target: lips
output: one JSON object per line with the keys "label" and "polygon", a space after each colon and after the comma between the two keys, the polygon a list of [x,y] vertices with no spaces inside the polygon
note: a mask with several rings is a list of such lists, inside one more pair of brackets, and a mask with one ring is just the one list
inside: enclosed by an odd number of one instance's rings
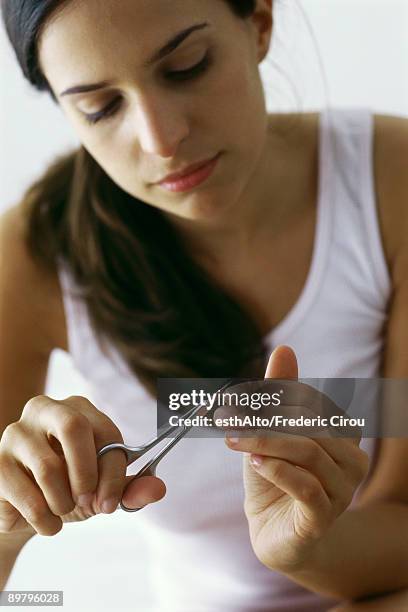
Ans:
{"label": "lips", "polygon": [[220,153],[208,161],[197,164],[199,167],[192,171],[188,169],[194,166],[190,166],[185,172],[189,172],[175,179],[165,179],[159,183],[159,186],[169,192],[180,193],[186,193],[206,182],[213,174],[218,164],[221,153]]}
{"label": "lips", "polygon": [[183,170],[179,172],[172,174],[166,176],[158,182],[159,184],[164,183],[170,183],[186,177],[201,168],[205,166],[210,162],[215,159],[216,155],[215,157],[204,160],[190,165]]}

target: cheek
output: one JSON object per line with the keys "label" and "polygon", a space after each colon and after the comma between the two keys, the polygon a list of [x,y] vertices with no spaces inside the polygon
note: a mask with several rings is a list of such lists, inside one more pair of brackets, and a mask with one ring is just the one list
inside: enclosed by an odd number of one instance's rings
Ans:
{"label": "cheek", "polygon": [[81,143],[84,147],[104,171],[109,176],[121,186],[131,174],[135,175],[135,166],[137,171],[137,160],[133,159],[131,164],[130,156],[130,152],[135,150],[132,143],[123,138],[121,128],[110,130],[104,127],[94,126],[84,126],[79,122],[75,120],[75,132]]}
{"label": "cheek", "polygon": [[217,91],[213,90],[213,101],[212,106],[217,115],[218,124],[223,133],[228,133],[236,144],[240,143],[246,148],[253,146],[264,136],[266,124],[266,109],[264,92],[261,79],[257,68],[239,62],[223,71]]}
{"label": "cheek", "polygon": [[131,158],[124,146],[120,147],[115,144],[103,142],[94,138],[87,137],[82,140],[83,145],[98,164],[111,179],[124,190],[128,191],[130,187],[134,190],[138,183],[138,166],[137,159]]}
{"label": "cheek", "polygon": [[132,190],[132,195],[143,195],[143,185],[141,180],[138,176],[138,164],[136,159],[132,159],[124,154],[123,152],[115,155],[113,153],[106,152],[100,164],[113,181],[126,191]]}
{"label": "cheek", "polygon": [[[106,140],[101,138],[101,132],[98,126],[93,127],[93,126],[88,127],[76,118],[74,118],[72,122],[74,128],[75,134],[82,145],[102,168],[109,174],[108,170],[115,166],[115,156],[113,152],[115,147],[108,146]],[[117,167],[121,167],[119,163]]]}

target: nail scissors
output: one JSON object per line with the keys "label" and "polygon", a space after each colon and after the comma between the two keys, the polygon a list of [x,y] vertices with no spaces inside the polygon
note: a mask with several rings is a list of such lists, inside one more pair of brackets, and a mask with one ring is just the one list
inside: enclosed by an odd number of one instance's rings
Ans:
{"label": "nail scissors", "polygon": [[[125,452],[128,466],[140,458],[146,453],[157,446],[174,431],[180,429],[180,431],[139,470],[134,476],[132,480],[146,475],[155,475],[157,465],[166,455],[193,426],[187,426],[183,424],[172,426],[159,435],[141,446],[132,447],[120,442],[116,442],[108,444],[101,448],[98,452],[99,457],[112,450],[119,449]],[[199,411],[208,405],[204,403],[197,406],[195,406],[183,415],[183,419],[193,418]],[[129,512],[135,512],[143,508],[129,508],[125,506],[121,499],[119,505],[122,510]],[[215,392],[221,392],[231,385],[230,384],[238,379],[231,379]]]}

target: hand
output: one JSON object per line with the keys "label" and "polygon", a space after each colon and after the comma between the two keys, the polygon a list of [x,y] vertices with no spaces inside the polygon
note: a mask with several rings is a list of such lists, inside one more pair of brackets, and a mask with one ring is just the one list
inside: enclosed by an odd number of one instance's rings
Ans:
{"label": "hand", "polygon": [[[277,436],[226,438],[226,443],[232,450],[244,452],[245,512],[248,520],[251,542],[255,553],[261,562],[271,569],[285,571],[299,567],[315,547],[336,519],[349,505],[356,489],[367,473],[369,461],[366,453],[359,448],[360,438],[311,437],[287,434]],[[297,359],[290,347],[280,346],[271,355],[264,378],[298,379]]]}
{"label": "hand", "polygon": [[[148,476],[136,479],[132,476],[126,476],[126,457],[122,450],[112,451],[98,458],[97,451],[109,442],[124,442],[120,431],[109,418],[84,397],[72,396],[62,401],[54,400],[46,396],[39,396],[30,400],[25,406],[19,421],[11,424],[5,429],[0,441],[0,535],[4,533],[54,535],[59,532],[64,522],[81,521],[103,511],[110,513],[116,509],[127,483],[131,481],[123,496],[125,506],[136,508],[161,499],[165,494],[165,485],[159,478]],[[104,500],[111,500],[108,509],[102,507]]]}

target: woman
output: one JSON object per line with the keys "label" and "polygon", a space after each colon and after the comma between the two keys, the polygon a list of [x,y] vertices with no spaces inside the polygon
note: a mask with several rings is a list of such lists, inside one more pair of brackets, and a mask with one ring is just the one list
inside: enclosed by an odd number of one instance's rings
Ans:
{"label": "woman", "polygon": [[[3,17],[20,65],[31,84],[52,94],[81,140],[80,150],[57,161],[2,220],[2,305],[1,356],[3,437],[0,446],[0,525],[6,576],[23,544],[34,534],[55,535],[65,522],[115,510],[126,484],[124,453],[109,453],[97,461],[95,452],[110,441],[145,439],[155,428],[154,401],[157,377],[225,377],[243,374],[285,379],[300,376],[339,377],[406,376],[403,317],[406,297],[403,201],[408,185],[401,161],[408,153],[406,119],[373,117],[363,111],[290,116],[267,115],[259,67],[270,46],[273,25],[271,0],[182,1],[178,0],[113,0],[78,2],[3,0]],[[159,478],[148,477],[130,482],[123,495],[125,506],[150,506],[135,516],[148,534],[158,599],[153,609],[187,611],[327,610],[346,599],[336,610],[403,609],[407,606],[408,552],[400,543],[408,513],[408,489],[399,476],[408,454],[406,440],[364,441],[366,452],[353,439],[314,439],[299,436],[281,441],[257,438],[240,440],[184,439],[165,460]],[[56,347],[68,350],[94,389],[93,403],[79,396],[56,402],[42,395],[49,354]],[[370,137],[375,124],[378,220],[371,185]],[[351,600],[383,594],[368,604]]]}

